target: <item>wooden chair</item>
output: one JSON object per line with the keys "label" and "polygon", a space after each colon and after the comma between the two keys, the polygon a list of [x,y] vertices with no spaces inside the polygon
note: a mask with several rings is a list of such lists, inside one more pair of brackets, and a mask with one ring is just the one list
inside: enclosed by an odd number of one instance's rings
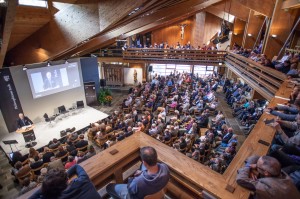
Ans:
{"label": "wooden chair", "polygon": [[175,109],[170,107],[168,110],[168,114],[171,115],[171,114],[175,114]]}
{"label": "wooden chair", "polygon": [[38,175],[35,174],[36,172],[41,170],[42,168],[46,168],[48,165],[48,163],[45,163],[39,167],[35,169],[31,169],[31,172],[34,180],[36,180],[38,176]]}
{"label": "wooden chair", "polygon": [[21,176],[17,176],[17,178],[20,184],[22,185],[25,178],[28,177],[29,177],[31,181],[33,178],[31,170],[30,169],[27,173]]}
{"label": "wooden chair", "polygon": [[123,108],[123,113],[130,113],[130,108],[128,106],[127,108]]}
{"label": "wooden chair", "polygon": [[68,155],[69,157],[69,153],[67,153],[63,156],[57,158],[60,159],[61,159],[62,162],[66,162],[67,160]]}
{"label": "wooden chair", "polygon": [[22,162],[22,164],[23,166],[29,163],[29,158],[28,158]]}
{"label": "wooden chair", "polygon": [[80,148],[75,149],[78,151],[86,152],[87,150],[88,145],[85,146]]}
{"label": "wooden chair", "polygon": [[96,143],[101,149],[104,145],[108,140],[108,138],[106,134],[105,136],[104,136],[101,138],[96,139]]}
{"label": "wooden chair", "polygon": [[186,146],[184,149],[180,149],[178,150],[182,153],[186,153],[186,152],[188,148]]}
{"label": "wooden chair", "polygon": [[163,199],[165,194],[165,193],[164,189],[161,190],[153,194],[145,196],[144,199]]}
{"label": "wooden chair", "polygon": [[170,141],[164,141],[164,145],[165,144],[169,146],[172,146],[172,142],[173,144],[172,139],[168,140]]}

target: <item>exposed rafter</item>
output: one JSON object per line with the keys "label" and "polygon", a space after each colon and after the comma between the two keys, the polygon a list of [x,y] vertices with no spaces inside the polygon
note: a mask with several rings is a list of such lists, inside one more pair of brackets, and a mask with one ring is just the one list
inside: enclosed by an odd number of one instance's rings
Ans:
{"label": "exposed rafter", "polygon": [[5,21],[3,36],[1,48],[0,55],[0,68],[4,67],[3,66],[4,59],[6,54],[12,31],[14,25],[16,12],[16,8],[18,4],[18,0],[10,0],[8,3],[7,11]]}
{"label": "exposed rafter", "polygon": [[150,30],[157,26],[160,26],[161,24],[168,23],[168,21],[173,20],[178,17],[188,16],[206,8],[212,5],[222,1],[223,0],[211,0],[207,1],[199,0],[189,0],[173,6],[162,9],[156,12],[151,15],[143,17],[144,18],[139,18],[132,22],[121,27],[104,34],[97,36],[85,43],[79,46],[61,53],[57,55],[50,58],[51,59],[62,59],[69,56],[78,56],[86,54],[104,46],[106,46],[114,42],[115,38],[122,35],[122,39],[138,33]]}
{"label": "exposed rafter", "polygon": [[281,8],[284,9],[293,9],[300,8],[300,1],[298,0],[285,0],[283,3]]}

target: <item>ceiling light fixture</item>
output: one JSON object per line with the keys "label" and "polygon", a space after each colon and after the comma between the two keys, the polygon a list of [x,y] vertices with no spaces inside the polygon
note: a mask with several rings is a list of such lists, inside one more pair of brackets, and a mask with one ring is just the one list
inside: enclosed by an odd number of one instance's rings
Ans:
{"label": "ceiling light fixture", "polygon": [[251,37],[253,35],[249,33],[248,36]]}
{"label": "ceiling light fixture", "polygon": [[271,37],[276,38],[277,36],[278,35],[272,34]]}
{"label": "ceiling light fixture", "polygon": [[50,61],[47,62],[47,63],[48,68],[49,67],[51,66]]}

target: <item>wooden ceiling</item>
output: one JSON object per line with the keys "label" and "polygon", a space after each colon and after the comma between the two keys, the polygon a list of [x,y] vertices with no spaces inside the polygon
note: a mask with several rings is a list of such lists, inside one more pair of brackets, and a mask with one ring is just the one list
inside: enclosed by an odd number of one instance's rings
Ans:
{"label": "wooden ceiling", "polygon": [[17,6],[16,14],[15,16],[15,20],[11,34],[11,37],[9,42],[8,49],[9,50],[13,48],[18,44],[38,30],[51,20],[51,15],[48,9],[46,8],[37,7],[25,6]]}
{"label": "wooden ceiling", "polygon": [[[264,0],[264,3],[259,3],[261,0],[138,0],[73,0],[48,0],[49,9],[41,8],[18,6],[9,44],[8,49],[10,50],[8,60],[16,54],[21,55],[20,61],[14,62],[17,64],[31,63],[57,59],[62,59],[74,56],[80,56],[94,51],[100,48],[114,43],[116,38],[124,39],[134,34],[153,30],[182,19],[182,18],[191,16],[198,12],[205,10],[209,11],[220,17],[224,15],[230,18],[234,16],[244,21],[247,21],[250,10],[254,10],[262,13],[268,16],[274,8],[273,4],[266,5],[274,0]],[[55,20],[58,13],[60,20],[65,21],[72,20],[72,16],[77,14],[83,14],[77,9],[80,5],[91,4],[97,7],[99,12],[95,14],[99,18],[94,18],[99,24],[99,31],[86,38],[82,36],[80,41],[70,33],[68,37],[74,40],[68,40],[65,44],[61,38],[59,45],[60,48],[56,47],[49,43],[52,38],[56,38],[52,31],[54,26],[60,25]],[[41,58],[34,54],[37,48],[41,48],[47,53]],[[80,23],[70,21],[74,27]],[[64,31],[68,33],[68,27],[64,25]],[[28,48],[31,43],[34,43],[35,47]],[[78,30],[86,27],[78,26]],[[59,7],[65,5],[65,10]],[[62,15],[69,16],[64,18]],[[62,50],[61,46],[65,47]],[[2,63],[0,64],[1,69]]]}

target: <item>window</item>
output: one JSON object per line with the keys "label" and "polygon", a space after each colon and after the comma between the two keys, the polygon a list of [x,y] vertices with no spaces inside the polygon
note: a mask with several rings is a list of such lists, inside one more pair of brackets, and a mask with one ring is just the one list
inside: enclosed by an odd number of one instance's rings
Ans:
{"label": "window", "polygon": [[19,5],[31,6],[42,7],[47,8],[47,1],[45,0],[19,0]]}

